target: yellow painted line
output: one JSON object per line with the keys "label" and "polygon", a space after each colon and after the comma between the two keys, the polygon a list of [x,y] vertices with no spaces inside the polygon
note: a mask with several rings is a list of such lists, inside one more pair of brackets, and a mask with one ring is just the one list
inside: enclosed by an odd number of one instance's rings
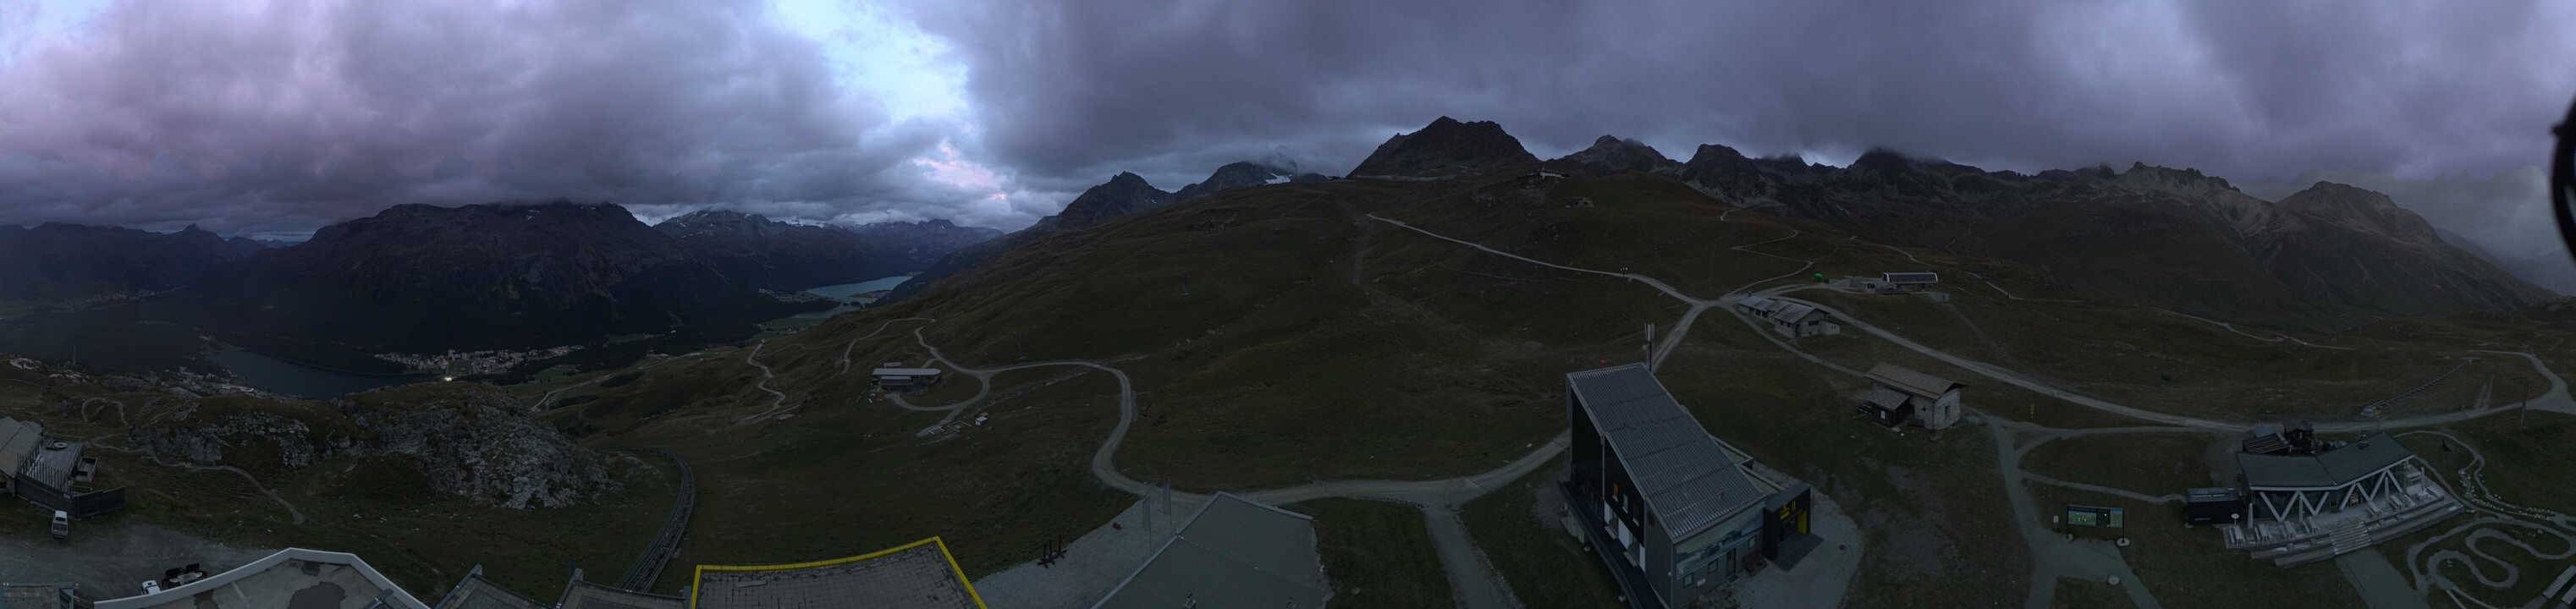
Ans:
{"label": "yellow painted line", "polygon": [[877,558],[917,548],[925,544],[935,545],[978,609],[988,609],[939,536],[934,536],[899,546],[857,556],[795,563],[756,565],[696,565],[692,580],[689,603],[691,609],[697,609],[700,590],[704,588],[704,575],[709,572],[758,572],[795,570],[840,565]]}
{"label": "yellow painted line", "polygon": [[975,590],[971,582],[964,573],[944,544],[935,535],[930,541],[937,543],[940,552],[946,560],[960,583],[968,591],[970,598],[978,609],[988,609],[980,597],[980,593]]}

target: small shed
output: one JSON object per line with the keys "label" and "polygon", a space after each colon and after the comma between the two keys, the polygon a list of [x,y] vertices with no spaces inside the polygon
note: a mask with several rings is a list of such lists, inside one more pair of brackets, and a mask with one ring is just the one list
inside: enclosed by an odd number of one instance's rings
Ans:
{"label": "small shed", "polygon": [[1900,421],[1931,429],[1943,429],[1955,424],[1962,414],[1961,392],[1966,385],[1893,364],[1879,363],[1866,374],[1875,386],[1864,398],[1863,408],[1874,412],[1881,421],[1891,425]]}
{"label": "small shed", "polygon": [[2232,523],[2242,521],[2245,515],[2246,501],[2236,487],[2203,487],[2187,489],[2184,498],[2186,522],[2195,525]]}
{"label": "small shed", "polygon": [[892,390],[922,388],[936,385],[942,377],[942,371],[935,368],[876,368],[872,373],[875,383],[881,388]]}

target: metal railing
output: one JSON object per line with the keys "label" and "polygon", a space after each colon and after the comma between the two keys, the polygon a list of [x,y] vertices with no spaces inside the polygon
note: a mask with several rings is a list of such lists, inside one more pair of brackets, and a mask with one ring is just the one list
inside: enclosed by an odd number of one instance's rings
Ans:
{"label": "metal railing", "polygon": [[677,464],[680,472],[680,481],[673,507],[664,526],[619,582],[618,587],[630,591],[649,592],[653,583],[677,552],[682,541],[685,537],[688,523],[693,513],[696,494],[694,474],[685,459],[666,450],[647,448],[621,448],[622,451],[660,456]]}

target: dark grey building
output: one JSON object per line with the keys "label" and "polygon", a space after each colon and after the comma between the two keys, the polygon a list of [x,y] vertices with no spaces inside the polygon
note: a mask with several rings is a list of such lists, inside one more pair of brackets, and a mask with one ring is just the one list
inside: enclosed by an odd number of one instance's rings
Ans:
{"label": "dark grey building", "polygon": [[1096,609],[1136,609],[1249,607],[1325,608],[1332,594],[1323,572],[1311,517],[1220,491],[1141,566],[1092,607]]}
{"label": "dark grey building", "polygon": [[1800,483],[1781,484],[1748,472],[1750,460],[1727,448],[1670,395],[1643,363],[1568,374],[1569,477],[1562,487],[1570,510],[1635,608],[1692,607],[1737,578],[1783,556],[1783,549],[1813,541],[1808,532],[1809,490]]}

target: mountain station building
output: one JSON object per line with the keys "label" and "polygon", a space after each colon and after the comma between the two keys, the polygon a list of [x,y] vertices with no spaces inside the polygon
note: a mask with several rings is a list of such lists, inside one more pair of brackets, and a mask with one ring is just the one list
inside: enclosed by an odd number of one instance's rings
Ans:
{"label": "mountain station building", "polygon": [[2426,474],[2423,460],[2385,433],[2372,432],[2347,443],[2326,443],[2297,432],[2301,427],[2292,425],[2285,442],[2276,442],[2259,431],[2248,441],[2248,447],[2279,447],[2275,452],[2240,451],[2236,456],[2244,522],[2221,526],[2227,546],[2286,567],[2328,559],[2420,530],[2465,511],[2460,501]]}
{"label": "mountain station building", "polygon": [[1770,563],[1790,568],[1819,542],[1809,532],[1810,489],[1801,483],[1777,481],[1761,474],[1749,457],[1724,445],[1670,395],[1644,364],[1630,364],[1568,374],[1569,478],[1560,485],[1570,515],[1624,591],[1629,607],[1640,609],[1691,607],[1716,600],[1729,583]]}

